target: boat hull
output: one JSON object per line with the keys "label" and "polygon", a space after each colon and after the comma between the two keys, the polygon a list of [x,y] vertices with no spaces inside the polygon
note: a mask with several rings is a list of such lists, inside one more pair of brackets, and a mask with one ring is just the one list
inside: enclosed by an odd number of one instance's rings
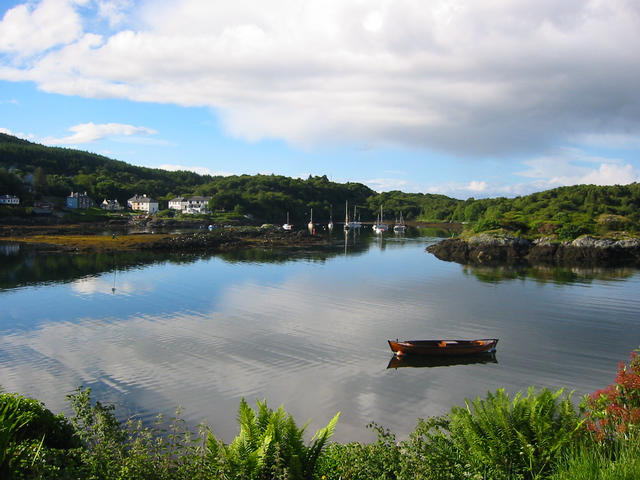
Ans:
{"label": "boat hull", "polygon": [[398,356],[411,355],[440,356],[472,355],[474,354],[495,352],[498,339],[479,339],[477,340],[416,340],[398,341],[388,340],[389,345],[394,354]]}

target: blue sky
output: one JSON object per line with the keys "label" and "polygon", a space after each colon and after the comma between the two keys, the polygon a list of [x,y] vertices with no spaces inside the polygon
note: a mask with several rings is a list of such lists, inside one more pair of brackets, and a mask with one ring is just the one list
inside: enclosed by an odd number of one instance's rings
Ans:
{"label": "blue sky", "polygon": [[518,195],[574,183],[625,184],[640,180],[640,55],[640,3],[623,0],[494,0],[482,2],[443,0],[271,0],[268,6],[258,0],[237,0],[232,3],[213,0],[0,0],[0,131],[45,144],[88,150],[138,165],[219,174],[272,173],[298,177],[326,174],[332,181],[360,181],[379,191],[398,189],[410,192],[440,193],[459,198]]}

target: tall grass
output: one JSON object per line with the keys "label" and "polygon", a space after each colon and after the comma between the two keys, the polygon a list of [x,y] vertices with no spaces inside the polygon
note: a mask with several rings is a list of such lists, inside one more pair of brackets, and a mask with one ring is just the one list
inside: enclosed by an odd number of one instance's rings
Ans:
{"label": "tall grass", "polygon": [[640,479],[640,438],[639,437],[616,441],[612,445],[604,446],[593,442],[576,444],[567,454],[554,473],[549,476],[549,480],[574,480],[578,479],[599,480],[635,480]]}

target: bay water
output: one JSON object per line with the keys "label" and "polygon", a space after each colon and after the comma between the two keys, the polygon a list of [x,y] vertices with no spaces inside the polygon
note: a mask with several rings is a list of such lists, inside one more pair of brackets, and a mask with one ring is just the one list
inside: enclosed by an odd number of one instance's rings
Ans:
{"label": "bay water", "polygon": [[[472,267],[440,261],[424,250],[441,232],[415,229],[400,237],[390,233],[378,237],[363,228],[359,234],[335,233],[331,246],[314,250],[252,250],[216,255],[134,253],[71,255],[39,253],[17,245],[0,245],[0,388],[40,399],[52,410],[69,412],[65,396],[79,386],[91,387],[94,399],[115,404],[119,418],[134,416],[150,422],[158,412],[170,417],[179,406],[189,424],[205,423],[227,442],[237,433],[236,411],[240,400],[266,399],[271,408],[283,405],[301,425],[311,418],[310,432],[325,425],[336,412],[342,411],[334,439],[341,441],[370,441],[375,437],[365,426],[372,420],[404,438],[414,428],[418,418],[445,414],[454,406],[502,387],[512,394],[532,386],[574,391],[573,400],[613,382],[618,362],[627,360],[630,352],[640,345],[640,271],[631,269]],[[480,362],[393,364],[387,339],[500,338],[496,356]]]}

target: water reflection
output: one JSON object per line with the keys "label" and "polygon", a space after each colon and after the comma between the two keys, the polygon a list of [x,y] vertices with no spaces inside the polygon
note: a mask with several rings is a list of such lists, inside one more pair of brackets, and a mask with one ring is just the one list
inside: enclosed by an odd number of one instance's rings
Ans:
{"label": "water reflection", "polygon": [[458,356],[411,356],[399,357],[393,355],[388,364],[386,369],[393,369],[409,367],[417,368],[434,367],[440,367],[460,365],[485,364],[492,363],[498,363],[495,353]]}
{"label": "water reflection", "polygon": [[[205,419],[227,441],[238,431],[234,415],[240,398],[266,398],[271,406],[283,404],[301,423],[312,417],[311,431],[324,425],[338,410],[343,412],[335,438],[339,440],[370,440],[364,426],[372,419],[403,436],[412,430],[417,418],[447,413],[451,406],[500,387],[514,393],[531,385],[576,389],[576,395],[592,392],[612,381],[618,361],[625,360],[640,338],[638,272],[619,279],[615,276],[563,283],[522,276],[520,281],[485,281],[457,264],[438,260],[424,250],[433,237],[383,235],[378,241],[365,228],[354,238],[335,231],[331,246],[317,252],[299,251],[292,256],[276,251],[237,252],[218,256],[133,254],[72,256],[38,254],[27,251],[1,258],[0,277],[0,381],[5,390],[37,396],[56,412],[65,408],[64,395],[80,384],[91,386],[100,400],[116,403],[120,416],[137,413],[149,419],[159,412],[170,416],[178,405],[184,406],[186,419],[195,424]],[[461,364],[455,368],[385,368],[390,356],[386,338],[471,338],[500,337],[500,360]]]}
{"label": "water reflection", "polygon": [[465,275],[472,275],[482,282],[493,283],[519,279],[532,279],[538,282],[545,283],[550,282],[564,284],[590,282],[594,280],[614,280],[630,278],[639,270],[635,268],[615,267],[566,267],[539,265],[535,266],[474,266],[466,265],[462,267]]}

